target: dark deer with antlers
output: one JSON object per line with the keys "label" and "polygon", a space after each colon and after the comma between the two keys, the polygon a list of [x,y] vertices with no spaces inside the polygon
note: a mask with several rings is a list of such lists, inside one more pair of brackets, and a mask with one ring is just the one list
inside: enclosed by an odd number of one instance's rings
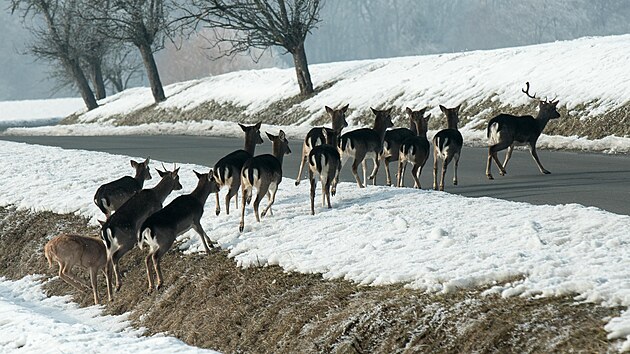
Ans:
{"label": "dark deer with antlers", "polygon": [[[526,81],[526,88],[522,90],[527,96],[539,102],[539,112],[536,118],[530,115],[522,116],[517,116],[506,114],[501,114],[491,119],[488,124],[487,129],[487,136],[490,141],[486,171],[487,179],[493,179],[491,172],[491,166],[492,160],[494,160],[502,176],[506,174],[505,168],[511,156],[515,144],[524,144],[529,146],[530,152],[541,173],[546,174],[551,173],[543,167],[538,156],[536,149],[536,143],[550,119],[559,119],[560,115],[557,110],[558,100],[542,100],[529,93],[530,84]],[[507,152],[502,166],[496,153],[507,148]]]}
{"label": "dark deer with antlers", "polygon": [[297,177],[295,183],[296,186],[300,184],[300,180],[302,176],[304,166],[307,162],[309,154],[314,147],[323,144],[328,144],[334,146],[336,146],[339,135],[340,137],[342,129],[348,126],[346,119],[346,112],[349,106],[348,104],[339,109],[333,109],[325,105],[326,113],[331,117],[332,123],[332,128],[318,127],[312,128],[307,134],[303,142],[302,157]]}
{"label": "dark deer with antlers", "polygon": [[99,187],[96,192],[94,198],[94,202],[101,211],[105,214],[107,218],[133,195],[143,188],[144,181],[152,179],[150,172],[149,165],[149,157],[143,162],[138,162],[131,160],[131,165],[136,171],[134,177],[129,176],[125,176],[119,179],[105,184]]}
{"label": "dark deer with antlers", "polygon": [[[444,189],[444,181],[447,167],[451,161],[454,161],[454,171],[453,184],[456,185],[458,184],[457,172],[459,159],[463,145],[463,138],[461,134],[458,130],[460,103],[457,107],[451,108],[447,108],[442,105],[438,106],[445,115],[447,120],[447,128],[440,131],[433,137],[434,153],[433,180],[433,189],[443,191]],[[438,174],[438,160],[442,160],[442,165],[440,182],[438,188],[438,183],[437,172]]]}

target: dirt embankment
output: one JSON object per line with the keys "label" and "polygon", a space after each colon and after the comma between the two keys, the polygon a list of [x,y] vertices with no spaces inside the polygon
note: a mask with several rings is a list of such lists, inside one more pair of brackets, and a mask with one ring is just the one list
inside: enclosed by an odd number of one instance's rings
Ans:
{"label": "dirt embankment", "polygon": [[[142,252],[135,248],[120,262],[126,272],[122,289],[107,306],[107,311],[116,314],[131,312],[134,325],[147,327],[150,333],[165,332],[195,346],[210,348],[228,353],[325,353],[508,352],[531,353],[568,352],[605,352],[611,349],[603,327],[605,317],[618,315],[619,310],[588,304],[577,304],[569,297],[541,299],[503,298],[479,295],[481,289],[445,295],[429,295],[399,286],[361,287],[342,280],[326,281],[319,276],[283,272],[279,267],[239,269],[225,251],[216,251],[209,255],[184,255],[176,251],[169,252],[164,258],[165,288],[148,296]],[[95,233],[82,218],[72,215],[59,215],[48,212],[17,211],[10,208],[0,208],[0,276],[16,279],[31,273],[56,274],[56,269],[49,269],[41,251],[47,239],[61,232]],[[54,279],[45,286],[50,295],[72,294],[81,305],[91,305],[91,293],[79,293],[59,279]],[[104,296],[104,282],[100,281],[100,293]]]}

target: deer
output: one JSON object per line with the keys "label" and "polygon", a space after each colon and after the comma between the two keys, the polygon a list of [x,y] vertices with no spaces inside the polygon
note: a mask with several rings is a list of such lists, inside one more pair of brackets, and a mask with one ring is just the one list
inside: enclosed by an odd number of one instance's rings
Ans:
{"label": "deer", "polygon": [[407,107],[406,112],[415,125],[416,136],[409,137],[402,142],[399,149],[399,160],[397,176],[397,187],[404,187],[404,176],[406,169],[407,161],[413,165],[412,170],[412,177],[414,181],[414,188],[421,189],[420,178],[421,173],[430,153],[430,144],[427,138],[428,122],[430,118],[431,114],[424,116],[426,108],[420,110],[414,111]]}
{"label": "deer", "polygon": [[317,182],[315,175],[319,175],[322,185],[322,206],[326,206],[331,209],[330,195],[335,196],[336,192],[336,188],[338,181],[341,168],[341,159],[339,151],[336,144],[324,144],[313,147],[308,156],[309,168],[310,194],[311,215],[315,215],[314,208],[314,201]]}
{"label": "deer", "polygon": [[[383,154],[386,177],[386,186],[392,186],[391,176],[389,168],[389,163],[393,161],[399,161],[399,153],[402,142],[409,138],[417,135],[416,126],[412,115],[408,114],[409,122],[409,128],[398,128],[387,130],[385,133],[383,149]],[[421,110],[423,115],[426,107]]]}
{"label": "deer", "polygon": [[[262,144],[263,140],[260,134],[261,121],[256,124],[250,126],[246,126],[239,123],[239,125],[245,134],[245,142],[244,149],[237,150],[230,153],[222,158],[213,166],[214,176],[220,190],[223,186],[228,186],[228,191],[225,197],[225,202],[226,214],[229,214],[229,207],[230,201],[238,192],[241,185],[240,180],[240,172],[245,162],[250,158],[254,156],[256,145]],[[219,192],[215,192],[216,202],[216,215],[220,215],[220,210]],[[235,198],[235,206],[238,207],[238,198]]]}
{"label": "deer", "polygon": [[138,162],[131,160],[131,165],[135,170],[135,177],[125,176],[111,182],[101,185],[97,190],[94,197],[94,202],[100,210],[104,213],[107,218],[133,195],[143,188],[144,182],[152,178],[149,167],[149,157],[143,162]]}
{"label": "deer", "polygon": [[[499,174],[503,177],[506,173],[506,166],[511,157],[513,150],[515,144],[519,144],[529,145],[530,152],[541,173],[546,175],[551,173],[543,167],[538,156],[536,149],[536,145],[537,141],[550,119],[558,119],[560,115],[557,110],[558,100],[542,100],[529,93],[530,84],[526,81],[526,88],[521,90],[530,98],[538,101],[539,112],[536,118],[530,115],[521,116],[517,116],[506,114],[500,114],[490,120],[487,127],[487,136],[490,142],[486,170],[486,177],[491,180],[494,179],[491,173],[491,161],[494,160],[499,170]],[[497,152],[508,148],[503,165],[498,160]]]}
{"label": "deer", "polygon": [[280,130],[278,136],[266,133],[272,144],[272,154],[266,154],[255,156],[246,161],[241,171],[241,186],[242,192],[241,215],[241,220],[239,226],[239,231],[243,232],[244,228],[245,210],[245,205],[251,202],[253,191],[253,187],[256,187],[257,193],[253,206],[257,222],[260,222],[259,207],[261,201],[266,193],[269,199],[269,203],[260,215],[264,217],[268,211],[272,215],[271,208],[274,202],[278,186],[282,180],[282,172],[283,156],[291,153],[284,131]]}
{"label": "deer", "polygon": [[112,302],[112,287],[110,279],[110,271],[107,262],[107,257],[104,242],[98,238],[63,233],[55,237],[46,243],[44,250],[44,254],[51,269],[53,266],[53,262],[57,262],[59,266],[59,277],[67,283],[82,292],[91,289],[89,285],[72,273],[72,268],[76,265],[89,271],[91,287],[93,294],[95,304],[98,305],[100,300],[98,295],[97,280],[98,270],[102,271],[105,276],[107,287],[108,300]]}
{"label": "deer", "polygon": [[[444,191],[444,180],[448,164],[454,159],[454,169],[453,186],[458,184],[457,172],[459,159],[463,145],[463,138],[458,129],[459,118],[458,114],[461,104],[453,108],[447,108],[442,105],[439,106],[441,111],[445,114],[447,121],[447,128],[439,131],[433,138],[434,153],[433,178],[433,189],[436,190]],[[437,177],[438,163],[441,159],[442,163],[441,176],[439,187],[438,186],[438,179]]]}
{"label": "deer", "polygon": [[374,163],[374,168],[368,179],[373,180],[374,186],[376,183],[376,177],[380,164],[380,160],[383,153],[383,147],[384,137],[386,129],[393,126],[391,119],[391,108],[386,110],[378,110],[370,108],[375,115],[375,120],[373,128],[363,128],[351,131],[343,134],[338,142],[338,149],[340,149],[342,156],[342,165],[351,157],[353,157],[352,172],[360,189],[364,187],[357,173],[358,165],[362,164],[364,177],[364,181],[367,182],[366,173],[367,175],[367,164],[365,158],[369,157],[373,159]]}
{"label": "deer", "polygon": [[147,244],[149,248],[148,254],[145,259],[145,263],[148,280],[148,292],[152,292],[153,284],[150,263],[152,261],[157,279],[156,290],[160,289],[163,283],[160,261],[162,257],[172,246],[177,237],[191,229],[195,230],[200,237],[202,241],[206,254],[210,254],[210,247],[214,247],[212,242],[204,231],[200,221],[203,214],[204,206],[209,195],[218,191],[218,187],[212,169],[207,173],[201,173],[194,171],[198,179],[198,183],[196,187],[190,194],[180,195],[163,208],[149,216],[142,224],[139,235],[138,246],[142,249],[143,244]]}
{"label": "deer", "polygon": [[302,156],[298,173],[295,183],[296,186],[298,186],[302,177],[303,169],[308,159],[310,151],[317,145],[326,144],[336,146],[336,141],[342,130],[348,126],[345,115],[349,105],[347,104],[339,109],[333,109],[328,106],[325,106],[325,110],[332,120],[332,128],[317,127],[310,129],[304,140],[302,148]]}
{"label": "deer", "polygon": [[130,198],[127,202],[120,207],[118,211],[105,221],[101,223],[101,230],[100,234],[105,243],[107,254],[107,260],[113,267],[116,283],[116,291],[120,290],[122,283],[118,264],[121,258],[135,246],[138,242],[138,234],[143,222],[151,215],[162,208],[164,201],[173,190],[181,190],[182,186],[179,181],[179,168],[174,167],[174,171],[168,171],[164,167],[164,171],[156,170],[161,177],[160,182],[152,188],[148,189],[143,189]]}

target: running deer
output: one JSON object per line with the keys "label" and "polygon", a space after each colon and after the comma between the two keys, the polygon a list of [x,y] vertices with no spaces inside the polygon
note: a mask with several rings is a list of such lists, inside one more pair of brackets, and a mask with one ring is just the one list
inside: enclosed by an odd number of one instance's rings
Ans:
{"label": "running deer", "polygon": [[319,175],[322,185],[322,206],[327,206],[330,210],[331,206],[330,197],[336,195],[336,188],[338,181],[341,168],[341,160],[339,152],[336,145],[327,144],[324,144],[313,147],[308,156],[309,167],[310,197],[311,215],[315,215],[314,208],[314,201],[317,182],[315,175]]}
{"label": "running deer", "polygon": [[193,171],[199,180],[195,189],[189,194],[179,196],[172,201],[162,209],[154,213],[145,220],[140,229],[138,245],[141,249],[143,244],[149,245],[149,252],[145,259],[148,282],[148,291],[151,292],[153,288],[153,279],[149,263],[152,261],[157,279],[156,290],[160,289],[163,283],[160,261],[162,257],[171,247],[177,237],[191,229],[195,230],[201,239],[206,253],[210,254],[210,247],[213,247],[212,242],[204,231],[200,222],[206,201],[210,193],[215,193],[219,190],[211,169],[210,172],[204,174]]}
{"label": "running deer", "polygon": [[267,133],[268,138],[272,141],[272,154],[265,154],[256,156],[248,160],[243,166],[241,173],[241,186],[242,192],[241,215],[241,219],[239,227],[241,233],[244,229],[245,206],[250,203],[252,196],[252,189],[254,186],[257,190],[257,194],[253,206],[257,222],[260,222],[259,209],[259,204],[266,193],[270,201],[260,215],[265,216],[268,210],[272,216],[271,208],[274,202],[278,186],[282,180],[282,170],[283,156],[291,153],[285,134],[281,129],[278,136]]}
{"label": "running deer", "polygon": [[105,214],[107,218],[133,195],[143,188],[144,182],[152,178],[150,173],[149,164],[149,157],[143,162],[138,162],[131,160],[131,165],[136,171],[134,177],[129,176],[125,176],[119,179],[105,184],[99,187],[96,192],[94,198],[94,202],[101,211]]}
{"label": "running deer", "polygon": [[178,174],[179,168],[175,168],[174,171],[161,171],[156,169],[161,177],[160,182],[154,187],[150,189],[143,189],[130,198],[120,209],[104,222],[102,222],[101,235],[106,245],[108,263],[112,264],[116,281],[116,291],[120,290],[121,284],[121,277],[118,265],[120,259],[138,243],[139,231],[142,224],[150,215],[161,209],[164,201],[173,190],[182,190],[182,185],[180,184]]}
{"label": "running deer", "polygon": [[[261,122],[251,126],[246,126],[239,123],[239,125],[245,134],[245,144],[244,149],[235,151],[222,158],[213,166],[214,176],[220,190],[223,186],[228,186],[228,191],[225,197],[225,204],[226,212],[229,216],[229,208],[230,200],[237,194],[241,184],[240,177],[240,172],[244,163],[254,155],[256,145],[264,143],[260,133]],[[220,210],[219,191],[215,192],[216,200],[216,215],[220,215]],[[238,207],[238,198],[235,198],[235,206]]]}
{"label": "running deer", "polygon": [[[393,161],[399,161],[399,155],[401,144],[407,139],[417,135],[416,125],[413,119],[413,116],[407,112],[409,120],[409,128],[397,128],[385,131],[383,150],[384,163],[386,175],[386,184],[391,187],[392,183],[389,167],[389,163]],[[421,109],[422,115],[426,109],[426,108]]]}
{"label": "running deer", "polygon": [[358,165],[362,163],[364,179],[366,183],[367,165],[365,158],[369,157],[373,159],[374,163],[374,168],[369,178],[376,185],[376,177],[380,164],[380,160],[383,153],[383,147],[384,137],[386,129],[393,126],[391,119],[391,108],[386,110],[377,110],[370,108],[375,115],[375,122],[373,128],[364,128],[351,131],[342,135],[338,143],[338,147],[342,154],[342,165],[348,158],[353,157],[352,172],[359,187],[364,188],[357,173]]}
{"label": "running deer", "polygon": [[463,138],[461,134],[458,130],[458,125],[459,119],[458,114],[461,104],[453,108],[447,108],[442,105],[438,106],[445,115],[447,120],[447,128],[440,131],[433,137],[434,153],[433,178],[433,189],[438,190],[437,176],[438,164],[438,160],[442,161],[441,177],[439,187],[440,192],[444,190],[444,180],[448,164],[454,159],[454,171],[453,184],[457,186],[458,182],[457,174],[458,164],[463,144]]}
{"label": "running deer", "polygon": [[431,115],[424,116],[426,108],[414,112],[410,108],[406,108],[406,112],[416,127],[417,136],[406,138],[400,146],[397,179],[397,187],[404,187],[404,176],[406,169],[407,161],[413,165],[412,170],[412,177],[414,181],[414,188],[421,188],[420,180],[421,173],[430,153],[430,144],[426,135],[428,127],[428,122]]}
{"label": "running deer", "polygon": [[91,289],[89,285],[72,273],[72,269],[75,265],[88,270],[95,304],[99,304],[99,298],[97,286],[97,275],[99,270],[104,273],[107,286],[108,300],[112,302],[112,290],[109,267],[108,268],[105,246],[102,240],[98,238],[81,236],[72,234],[61,234],[47,242],[44,248],[44,254],[49,264],[49,268],[53,266],[53,261],[57,262],[59,266],[59,277],[67,283],[82,292]]}
{"label": "running deer", "polygon": [[302,176],[303,169],[307,161],[310,152],[316,145],[327,144],[336,146],[337,139],[343,129],[348,126],[345,115],[349,106],[348,104],[340,109],[333,109],[327,106],[325,106],[326,111],[331,118],[332,122],[332,129],[329,128],[319,127],[312,128],[307,134],[304,140],[302,150],[302,156],[297,178],[295,182],[296,186],[300,184],[300,180]]}
{"label": "running deer", "polygon": [[[491,172],[491,161],[494,160],[499,170],[501,176],[506,174],[505,168],[511,156],[515,144],[529,144],[530,152],[541,173],[546,174],[551,173],[543,167],[539,159],[536,149],[536,142],[550,119],[558,119],[560,115],[557,110],[558,100],[542,100],[529,93],[530,84],[526,81],[526,88],[522,90],[527,96],[539,102],[539,112],[536,118],[530,115],[522,116],[517,116],[506,114],[501,114],[491,119],[488,124],[487,129],[487,136],[490,141],[486,171],[487,179],[493,179]],[[498,160],[497,152],[508,148],[503,165]]]}

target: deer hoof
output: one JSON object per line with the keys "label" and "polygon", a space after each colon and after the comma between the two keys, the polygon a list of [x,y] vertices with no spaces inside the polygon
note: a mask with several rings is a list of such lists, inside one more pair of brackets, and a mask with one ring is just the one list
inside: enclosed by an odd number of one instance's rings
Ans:
{"label": "deer hoof", "polygon": [[545,174],[551,174],[551,172],[547,170],[543,170],[542,173]]}
{"label": "deer hoof", "polygon": [[299,186],[300,182],[301,181],[297,180],[295,182],[295,186]]}
{"label": "deer hoof", "polygon": [[487,178],[490,180],[494,180],[494,178],[491,174],[487,174]]}
{"label": "deer hoof", "polygon": [[244,225],[242,222],[239,226],[239,232],[240,232],[242,233],[244,229]]}
{"label": "deer hoof", "polygon": [[220,209],[216,209],[215,212],[217,216],[220,214]]}
{"label": "deer hoof", "polygon": [[455,186],[458,185],[458,181],[456,180],[454,180],[453,182],[453,186],[454,184]]}

